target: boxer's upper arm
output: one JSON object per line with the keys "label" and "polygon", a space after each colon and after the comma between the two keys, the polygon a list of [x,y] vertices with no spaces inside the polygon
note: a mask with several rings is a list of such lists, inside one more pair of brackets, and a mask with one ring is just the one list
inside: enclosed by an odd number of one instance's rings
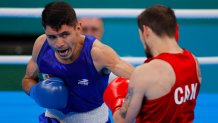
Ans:
{"label": "boxer's upper arm", "polygon": [[[141,108],[143,100],[145,96],[145,93],[147,89],[150,85],[150,81],[152,81],[152,78],[149,78],[149,73],[150,74],[149,70],[146,69],[139,66],[134,71],[131,76],[129,84],[128,93],[125,100],[124,104],[121,109],[120,111],[120,115],[127,121],[133,122],[138,114]],[[125,108],[126,108],[126,117],[124,117],[125,115],[122,114],[125,114]],[[148,77],[145,77],[146,74]]]}
{"label": "boxer's upper arm", "polygon": [[194,56],[194,54],[191,55],[194,57],[196,65],[196,69],[199,82],[201,83],[202,79],[201,73],[201,69],[200,68],[198,59]]}
{"label": "boxer's upper arm", "polygon": [[27,65],[26,72],[24,77],[22,81],[22,86],[25,92],[28,93],[29,93],[29,90],[31,86],[37,82],[36,79],[37,79],[38,71],[39,73],[38,67],[36,61],[40,50],[44,42],[46,37],[44,36],[46,35],[43,35],[38,38],[36,40],[33,47],[32,55]]}
{"label": "boxer's upper arm", "polygon": [[40,36],[36,39],[36,40],[33,47],[32,53],[32,57],[34,61],[36,61],[39,53],[41,49],[41,48],[44,43],[46,39],[46,35],[44,34]]}
{"label": "boxer's upper arm", "polygon": [[94,41],[96,42],[93,45],[92,52],[91,52],[94,63],[98,70],[99,69],[106,68],[113,72],[114,74],[118,76],[122,76],[128,78],[129,78],[134,68],[134,67],[125,61],[121,59],[115,51],[110,47],[99,42]]}
{"label": "boxer's upper arm", "polygon": [[28,77],[33,78],[33,79],[37,77],[38,76],[34,74],[38,72],[37,59],[37,58],[42,46],[44,43],[46,39],[46,35],[42,35],[38,37],[35,42],[33,48],[32,52],[32,56],[29,62],[28,63],[26,71],[26,75],[24,76]]}
{"label": "boxer's upper arm", "polygon": [[140,68],[136,68],[132,74],[130,80],[128,89],[128,93],[125,99],[124,103],[121,108],[114,116],[115,123],[116,122],[120,122],[133,123],[133,122],[138,114],[141,108],[141,107],[144,97],[145,89],[147,88],[144,88],[146,84],[146,81],[145,83],[143,75],[141,75],[141,71]]}

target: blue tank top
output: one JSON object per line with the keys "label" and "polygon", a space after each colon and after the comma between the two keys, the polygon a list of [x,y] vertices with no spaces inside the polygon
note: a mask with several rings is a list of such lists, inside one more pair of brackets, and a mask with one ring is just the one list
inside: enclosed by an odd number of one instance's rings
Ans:
{"label": "blue tank top", "polygon": [[62,78],[67,86],[69,90],[69,97],[67,107],[61,111],[65,113],[72,112],[86,112],[94,109],[102,105],[103,103],[103,94],[105,89],[108,84],[108,82],[109,74],[102,74],[95,69],[91,55],[91,51],[94,40],[97,39],[91,36],[87,35],[85,37],[84,45],[80,54],[80,55],[73,63],[69,64],[63,64],[56,59],[54,50],[51,48],[46,40],[41,49],[37,59],[37,62],[40,72],[46,74],[50,74],[53,76]]}

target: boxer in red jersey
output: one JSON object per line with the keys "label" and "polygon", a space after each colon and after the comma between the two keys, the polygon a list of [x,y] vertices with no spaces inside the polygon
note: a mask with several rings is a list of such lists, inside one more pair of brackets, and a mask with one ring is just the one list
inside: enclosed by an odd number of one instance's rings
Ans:
{"label": "boxer in red jersey", "polygon": [[155,5],[143,11],[138,17],[138,23],[140,38],[147,54],[151,54],[152,57],[146,60],[144,64],[137,67],[132,74],[129,82],[124,78],[118,78],[111,82],[104,93],[104,100],[113,113],[114,122],[132,123],[136,120],[136,123],[189,123],[194,121],[194,110],[201,83],[201,77],[199,65],[196,59],[192,53],[184,48],[180,48],[175,39],[177,22],[174,12],[171,8],[161,5]]}

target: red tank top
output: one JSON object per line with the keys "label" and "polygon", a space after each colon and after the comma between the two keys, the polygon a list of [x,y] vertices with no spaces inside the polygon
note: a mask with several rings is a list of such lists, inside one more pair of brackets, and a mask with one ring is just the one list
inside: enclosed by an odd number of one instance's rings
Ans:
{"label": "red tank top", "polygon": [[163,60],[167,62],[173,67],[176,77],[176,81],[169,93],[159,98],[153,100],[149,100],[145,98],[144,97],[142,107],[137,117],[136,123],[190,123],[193,121],[194,117],[194,109],[196,104],[196,100],[200,88],[200,84],[198,78],[196,64],[194,58],[190,52],[186,50],[185,49],[183,53],[175,54],[163,53],[155,57],[147,60],[144,62],[148,62],[154,59],[159,59]]}

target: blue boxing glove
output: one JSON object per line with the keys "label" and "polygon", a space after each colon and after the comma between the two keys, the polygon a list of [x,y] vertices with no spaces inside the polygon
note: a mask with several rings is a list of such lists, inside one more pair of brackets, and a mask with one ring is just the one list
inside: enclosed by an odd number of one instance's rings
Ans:
{"label": "blue boxing glove", "polygon": [[66,86],[64,85],[64,81],[61,79],[56,77],[52,77],[45,80],[41,81],[34,85],[30,88],[30,96],[34,99],[36,103],[42,107],[46,108],[55,109],[62,109],[66,107],[68,98],[68,90]]}

